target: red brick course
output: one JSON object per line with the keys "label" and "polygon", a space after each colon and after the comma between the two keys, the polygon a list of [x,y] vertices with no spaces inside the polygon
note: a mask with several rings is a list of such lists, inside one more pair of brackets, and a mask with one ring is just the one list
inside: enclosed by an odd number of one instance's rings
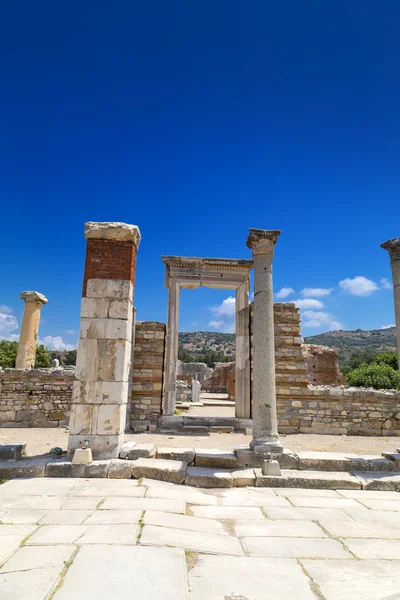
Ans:
{"label": "red brick course", "polygon": [[134,244],[129,241],[125,241],[94,239],[88,239],[87,243],[82,297],[86,296],[87,281],[90,279],[114,279],[129,280],[134,284],[136,268],[136,260],[137,250]]}

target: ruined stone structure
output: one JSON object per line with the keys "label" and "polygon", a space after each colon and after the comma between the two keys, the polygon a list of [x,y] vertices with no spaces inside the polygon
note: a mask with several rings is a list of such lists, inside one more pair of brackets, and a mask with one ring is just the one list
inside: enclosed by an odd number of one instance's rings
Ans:
{"label": "ruined stone structure", "polygon": [[346,385],[346,377],[340,371],[338,365],[338,352],[331,348],[325,346],[315,345],[309,345],[307,344],[303,346],[304,354],[307,364],[307,370],[309,383],[316,385],[329,385],[333,384],[342,385]]}
{"label": "ruined stone structure", "polygon": [[78,345],[76,374],[77,380],[74,385],[73,402],[71,413],[68,451],[71,455],[76,449],[84,446],[88,439],[94,458],[117,458],[127,423],[128,392],[132,350],[133,320],[133,299],[137,249],[140,241],[140,232],[136,226],[122,223],[89,223],[84,226],[87,246],[82,296],[80,337]]}
{"label": "ruined stone structure", "polygon": [[392,274],[394,298],[395,318],[396,327],[397,349],[399,360],[399,366],[400,364],[400,238],[395,238],[385,242],[380,246],[384,249],[388,251],[390,257]]}
{"label": "ruined stone structure", "polygon": [[34,291],[25,291],[21,293],[20,297],[24,302],[24,310],[19,339],[18,350],[16,360],[16,369],[33,369],[34,367],[39,326],[41,307],[48,302],[47,298],[43,295]]}
{"label": "ruined stone structure", "polygon": [[166,266],[165,279],[165,286],[169,289],[168,306],[168,322],[167,327],[163,415],[174,415],[176,395],[176,381],[178,349],[179,309],[180,288],[196,289],[201,286],[220,289],[236,289],[236,408],[235,413],[238,418],[250,418],[250,353],[249,330],[249,304],[248,295],[249,291],[250,271],[253,263],[249,260],[223,259],[170,256],[163,256],[162,260]]}
{"label": "ruined stone structure", "polygon": [[[235,371],[235,361],[229,362],[217,363],[213,372],[211,376],[202,382],[201,389],[206,392],[215,393],[229,393],[228,388],[228,374],[233,371]],[[232,387],[232,375],[230,378],[231,384],[231,388],[230,392],[233,393],[233,399],[235,396],[235,391]]]}
{"label": "ruined stone structure", "polygon": [[193,379],[197,379],[201,383],[211,376],[213,371],[204,363],[197,362],[187,363],[178,360],[177,365],[177,374],[176,376],[177,380],[186,381],[191,384]]}

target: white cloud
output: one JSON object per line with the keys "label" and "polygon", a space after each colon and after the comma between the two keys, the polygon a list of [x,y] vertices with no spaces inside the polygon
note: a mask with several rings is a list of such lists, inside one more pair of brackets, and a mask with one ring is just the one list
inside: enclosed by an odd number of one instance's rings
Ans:
{"label": "white cloud", "polygon": [[72,335],[76,333],[76,330],[72,329],[67,329],[65,333],[68,335]]}
{"label": "white cloud", "polygon": [[12,332],[18,329],[18,322],[15,316],[9,314],[4,312],[0,312],[0,339],[11,341],[18,341],[19,336]]}
{"label": "white cloud", "polygon": [[211,320],[208,324],[208,326],[212,327],[215,329],[219,330],[222,326],[224,322],[223,320],[218,321],[216,320]]}
{"label": "white cloud", "polygon": [[287,297],[295,291],[293,288],[289,287],[283,287],[275,294],[276,298],[281,299],[283,299]]}
{"label": "white cloud", "polygon": [[236,304],[235,297],[227,297],[220,305],[211,307],[210,310],[218,317],[231,317],[235,315],[235,306]]}
{"label": "white cloud", "polygon": [[305,297],[316,297],[318,298],[327,296],[331,294],[334,288],[306,288],[308,287],[301,289],[301,295]]}
{"label": "white cloud", "polygon": [[[381,285],[383,289],[393,289],[393,287],[390,281],[386,278],[382,278],[380,281]],[[1,306],[0,308],[1,310]]]}
{"label": "white cloud", "polygon": [[303,309],[319,309],[324,308],[324,304],[320,301],[312,298],[306,298],[304,299],[299,299],[294,301],[295,304],[298,308]]}
{"label": "white cloud", "polygon": [[387,329],[395,327],[395,324],[392,324],[390,325],[381,326],[380,328],[382,330]]}
{"label": "white cloud", "polygon": [[0,305],[0,313],[7,314],[11,314],[13,313],[13,309],[12,308],[7,306],[8,305]]}
{"label": "white cloud", "polygon": [[212,328],[222,332],[229,333],[235,333],[235,322],[229,321],[225,321],[221,320],[219,321],[213,320],[208,323],[208,326],[212,327]]}
{"label": "white cloud", "polygon": [[359,296],[367,296],[379,289],[378,288],[377,284],[373,281],[366,278],[362,276],[356,276],[354,279],[347,278],[339,282],[339,286],[346,292],[352,295]]}
{"label": "white cloud", "polygon": [[343,329],[343,324],[337,320],[335,316],[329,313],[321,312],[317,312],[312,310],[308,310],[301,314],[305,320],[302,322],[303,327],[317,328],[324,327],[328,328],[330,331]]}
{"label": "white cloud", "polygon": [[38,344],[44,344],[47,349],[60,351],[67,350],[72,350],[76,348],[76,345],[66,344],[61,336],[46,336],[42,339],[38,339]]}

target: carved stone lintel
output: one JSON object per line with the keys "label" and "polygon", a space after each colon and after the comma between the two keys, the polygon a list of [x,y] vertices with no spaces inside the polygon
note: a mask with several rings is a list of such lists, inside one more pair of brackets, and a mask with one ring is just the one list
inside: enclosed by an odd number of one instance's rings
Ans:
{"label": "carved stone lintel", "polygon": [[273,254],[274,250],[274,246],[281,232],[280,230],[266,230],[250,228],[250,233],[247,239],[246,245],[252,250],[253,254]]}
{"label": "carved stone lintel", "polygon": [[35,291],[24,291],[20,294],[20,298],[26,302],[37,302],[42,304],[46,304],[48,303],[48,299],[42,294]]}
{"label": "carved stone lintel", "polygon": [[394,238],[387,241],[382,244],[381,243],[381,247],[389,252],[390,258],[392,261],[395,260],[400,260],[400,237],[398,238]]}
{"label": "carved stone lintel", "polygon": [[86,239],[100,239],[105,240],[128,241],[132,242],[137,249],[139,246],[141,236],[139,228],[135,225],[132,225],[120,222],[85,222],[84,234]]}

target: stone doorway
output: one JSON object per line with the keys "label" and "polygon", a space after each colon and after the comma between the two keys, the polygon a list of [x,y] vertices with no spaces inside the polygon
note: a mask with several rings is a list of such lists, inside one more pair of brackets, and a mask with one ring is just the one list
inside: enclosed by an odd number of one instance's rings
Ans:
{"label": "stone doorway", "polygon": [[235,345],[236,363],[236,375],[235,418],[250,419],[251,413],[250,390],[250,349],[249,304],[250,271],[253,266],[252,260],[165,256],[161,258],[166,267],[165,274],[165,286],[169,289],[168,304],[168,316],[164,376],[163,405],[163,416],[171,417],[175,414],[176,396],[176,379],[178,355],[179,312],[180,304],[180,289],[195,289],[201,286],[217,289],[235,290],[236,298],[236,341]]}

